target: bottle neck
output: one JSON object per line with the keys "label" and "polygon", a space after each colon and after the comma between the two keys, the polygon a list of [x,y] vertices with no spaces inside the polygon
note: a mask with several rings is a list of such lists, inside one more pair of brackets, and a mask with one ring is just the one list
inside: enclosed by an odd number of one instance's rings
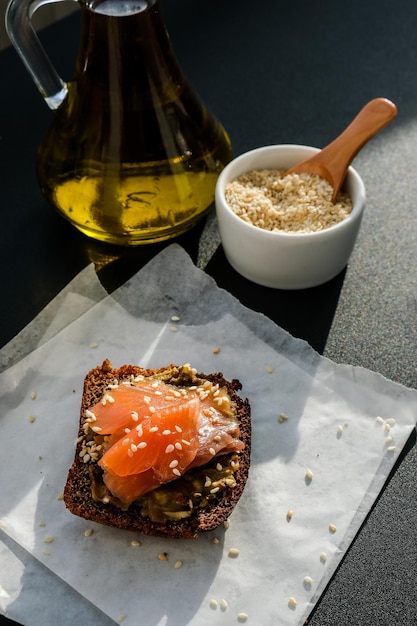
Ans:
{"label": "bottle neck", "polygon": [[75,80],[85,87],[107,89],[111,92],[122,92],[127,98],[140,89],[141,99],[147,96],[154,98],[157,93],[159,98],[165,99],[167,89],[171,94],[173,87],[184,84],[184,78],[176,60],[160,10],[158,0],[104,0],[95,3],[94,7],[84,6],[82,13],[82,23],[79,53],[76,66]]}

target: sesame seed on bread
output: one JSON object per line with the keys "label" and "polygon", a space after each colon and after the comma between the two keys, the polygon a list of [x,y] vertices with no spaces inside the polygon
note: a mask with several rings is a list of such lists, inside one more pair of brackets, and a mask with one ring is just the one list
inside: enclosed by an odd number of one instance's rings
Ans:
{"label": "sesame seed on bread", "polygon": [[[250,406],[247,399],[242,399],[237,393],[241,388],[241,383],[236,379],[228,381],[219,373],[207,375],[194,372],[190,378],[184,377],[182,368],[172,364],[167,367],[158,369],[144,369],[138,366],[125,365],[115,370],[107,359],[102,365],[91,370],[85,377],[81,406],[78,437],[73,464],[69,470],[64,492],[64,501],[67,508],[73,514],[101,524],[160,537],[193,538],[200,532],[213,530],[225,521],[231,514],[243,492],[249,474],[251,445],[251,423]],[[138,376],[157,377],[167,383],[180,386],[194,385],[196,381],[207,381],[225,388],[230,398],[234,416],[239,422],[239,439],[245,444],[238,456],[238,468],[234,474],[235,482],[234,486],[224,488],[203,506],[195,507],[189,517],[182,519],[170,519],[163,522],[153,521],[146,516],[141,516],[141,510],[133,503],[127,508],[122,508],[113,501],[104,501],[93,497],[93,483],[100,479],[101,469],[94,461],[85,462],[80,455],[83,437],[85,433],[86,412],[103,397],[109,385],[125,380],[133,379]],[[180,484],[180,480],[171,482]]]}

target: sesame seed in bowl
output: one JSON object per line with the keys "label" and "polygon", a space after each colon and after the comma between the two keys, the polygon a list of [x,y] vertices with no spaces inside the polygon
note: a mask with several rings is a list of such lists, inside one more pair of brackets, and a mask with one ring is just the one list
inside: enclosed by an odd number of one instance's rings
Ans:
{"label": "sesame seed in bowl", "polygon": [[313,232],[327,228],[345,219],[350,213],[352,209],[352,202],[350,196],[344,192],[339,192],[336,202],[332,202],[333,189],[327,181],[314,174],[304,173],[299,174],[295,173],[284,176],[286,169],[267,169],[259,170],[255,169],[241,175],[227,184],[225,190],[225,197],[231,209],[242,219],[255,226],[271,231],[277,231],[297,233],[306,232]]}
{"label": "sesame seed in bowl", "polygon": [[226,257],[233,268],[246,278],[256,283],[269,287],[283,289],[299,289],[312,287],[326,282],[341,272],[347,264],[356,241],[365,205],[365,189],[361,178],[354,168],[349,167],[343,189],[333,203],[331,198],[333,190],[329,183],[315,175],[307,174],[284,174],[291,167],[319,151],[314,147],[281,144],[262,147],[240,155],[227,165],[220,175],[217,182],[215,199],[217,217],[222,244]]}

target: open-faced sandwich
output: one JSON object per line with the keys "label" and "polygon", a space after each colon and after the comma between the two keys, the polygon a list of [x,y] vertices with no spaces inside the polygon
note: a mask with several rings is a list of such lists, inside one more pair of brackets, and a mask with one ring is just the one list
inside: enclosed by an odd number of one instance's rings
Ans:
{"label": "open-faced sandwich", "polygon": [[241,385],[238,380],[226,381],[221,373],[207,375],[199,374],[189,364],[150,370],[127,364],[115,370],[107,359],[102,365],[90,371],[84,381],[79,431],[74,461],[69,471],[64,493],[65,506],[74,514],[95,522],[156,536],[189,538],[197,536],[198,532],[212,530],[227,519],[239,500],[247,480],[250,465],[251,423],[249,403],[238,395]]}

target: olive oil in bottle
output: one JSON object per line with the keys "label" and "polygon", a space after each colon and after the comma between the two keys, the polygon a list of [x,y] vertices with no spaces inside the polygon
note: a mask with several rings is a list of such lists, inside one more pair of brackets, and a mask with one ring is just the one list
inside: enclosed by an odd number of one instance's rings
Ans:
{"label": "olive oil in bottle", "polygon": [[54,114],[51,126],[39,149],[37,171],[41,188],[45,195],[66,218],[83,233],[96,239],[118,244],[134,245],[168,239],[186,231],[199,220],[213,202],[215,185],[219,173],[231,158],[231,144],[224,129],[190,88],[176,60],[160,11],[158,0],[83,0],[82,5],[82,28],[78,56],[73,80],[69,84],[66,98]]}

